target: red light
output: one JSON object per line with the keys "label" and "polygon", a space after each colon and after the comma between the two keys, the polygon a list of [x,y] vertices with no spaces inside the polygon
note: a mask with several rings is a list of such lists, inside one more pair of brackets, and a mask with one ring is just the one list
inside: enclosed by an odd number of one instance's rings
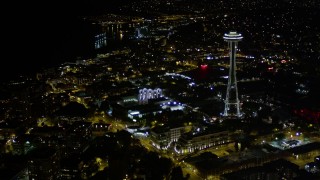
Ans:
{"label": "red light", "polygon": [[281,63],[286,63],[288,61],[285,60],[281,60]]}
{"label": "red light", "polygon": [[204,69],[202,70],[207,69],[208,65],[204,64],[201,65],[201,69]]}

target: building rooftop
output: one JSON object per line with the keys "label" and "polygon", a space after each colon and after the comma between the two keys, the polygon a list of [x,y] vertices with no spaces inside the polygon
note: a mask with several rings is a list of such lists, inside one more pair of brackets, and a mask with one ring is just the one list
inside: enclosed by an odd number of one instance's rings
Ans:
{"label": "building rooftop", "polygon": [[56,149],[49,147],[37,147],[39,148],[32,149],[28,154],[31,158],[32,159],[47,159],[51,157],[57,152]]}

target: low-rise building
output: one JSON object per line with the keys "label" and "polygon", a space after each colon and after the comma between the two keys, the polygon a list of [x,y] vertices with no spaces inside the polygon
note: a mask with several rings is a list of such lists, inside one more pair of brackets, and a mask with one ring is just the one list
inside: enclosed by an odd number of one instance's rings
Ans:
{"label": "low-rise building", "polygon": [[159,126],[154,128],[150,131],[152,142],[153,140],[153,145],[159,149],[165,150],[170,146],[172,142],[177,142],[181,135],[182,134],[185,132],[185,127],[181,126],[169,127],[171,126]]}
{"label": "low-rise building", "polygon": [[230,134],[227,130],[217,129],[208,129],[206,130],[189,132],[184,134],[182,134],[177,143],[176,148],[175,148],[177,153],[181,154],[192,153],[197,150],[200,150],[215,146],[218,146],[230,143],[232,140]]}

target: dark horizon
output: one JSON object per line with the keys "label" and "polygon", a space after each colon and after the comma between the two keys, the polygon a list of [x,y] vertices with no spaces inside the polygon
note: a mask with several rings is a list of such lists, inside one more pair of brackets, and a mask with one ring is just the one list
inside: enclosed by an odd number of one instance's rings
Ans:
{"label": "dark horizon", "polygon": [[2,65],[0,70],[1,76],[6,78],[17,75],[21,73],[32,73],[44,67],[58,64],[62,62],[75,60],[78,57],[87,57],[93,54],[88,45],[84,43],[87,40],[82,38],[87,38],[88,34],[84,28],[84,24],[81,19],[82,16],[96,15],[110,13],[119,13],[120,6],[132,1],[124,0],[98,0],[94,1],[84,0],[74,2],[46,1],[45,3],[27,2],[20,3],[14,2],[8,5],[10,12],[4,19],[3,25],[4,29],[2,44],[4,54],[2,54],[3,59],[6,63]]}
{"label": "dark horizon", "polygon": [[9,80],[12,78],[25,74],[33,74],[41,69],[59,64],[68,61],[73,61],[78,57],[89,57],[94,55],[91,48],[87,43],[88,39],[88,29],[90,32],[90,22],[84,22],[80,17],[107,13],[116,10],[117,5],[125,1],[97,1],[94,3],[87,0],[64,3],[66,2],[54,1],[43,3],[20,3],[16,5],[11,4],[8,6],[12,15],[5,17],[3,26],[4,28],[4,37],[2,41],[2,45],[4,54],[2,56],[5,63],[1,67],[0,71],[1,79]]}

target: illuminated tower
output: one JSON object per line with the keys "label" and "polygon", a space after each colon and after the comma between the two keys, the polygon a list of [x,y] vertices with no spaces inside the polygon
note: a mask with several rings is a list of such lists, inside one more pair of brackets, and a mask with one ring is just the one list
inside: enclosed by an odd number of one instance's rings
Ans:
{"label": "illuminated tower", "polygon": [[224,35],[223,39],[228,42],[228,43],[230,62],[229,72],[227,89],[225,103],[225,107],[224,111],[223,116],[230,117],[239,117],[241,116],[240,109],[240,103],[238,97],[237,81],[236,74],[236,50],[237,52],[238,41],[242,40],[242,35],[234,31],[232,31],[228,33],[230,34],[224,34]]}

